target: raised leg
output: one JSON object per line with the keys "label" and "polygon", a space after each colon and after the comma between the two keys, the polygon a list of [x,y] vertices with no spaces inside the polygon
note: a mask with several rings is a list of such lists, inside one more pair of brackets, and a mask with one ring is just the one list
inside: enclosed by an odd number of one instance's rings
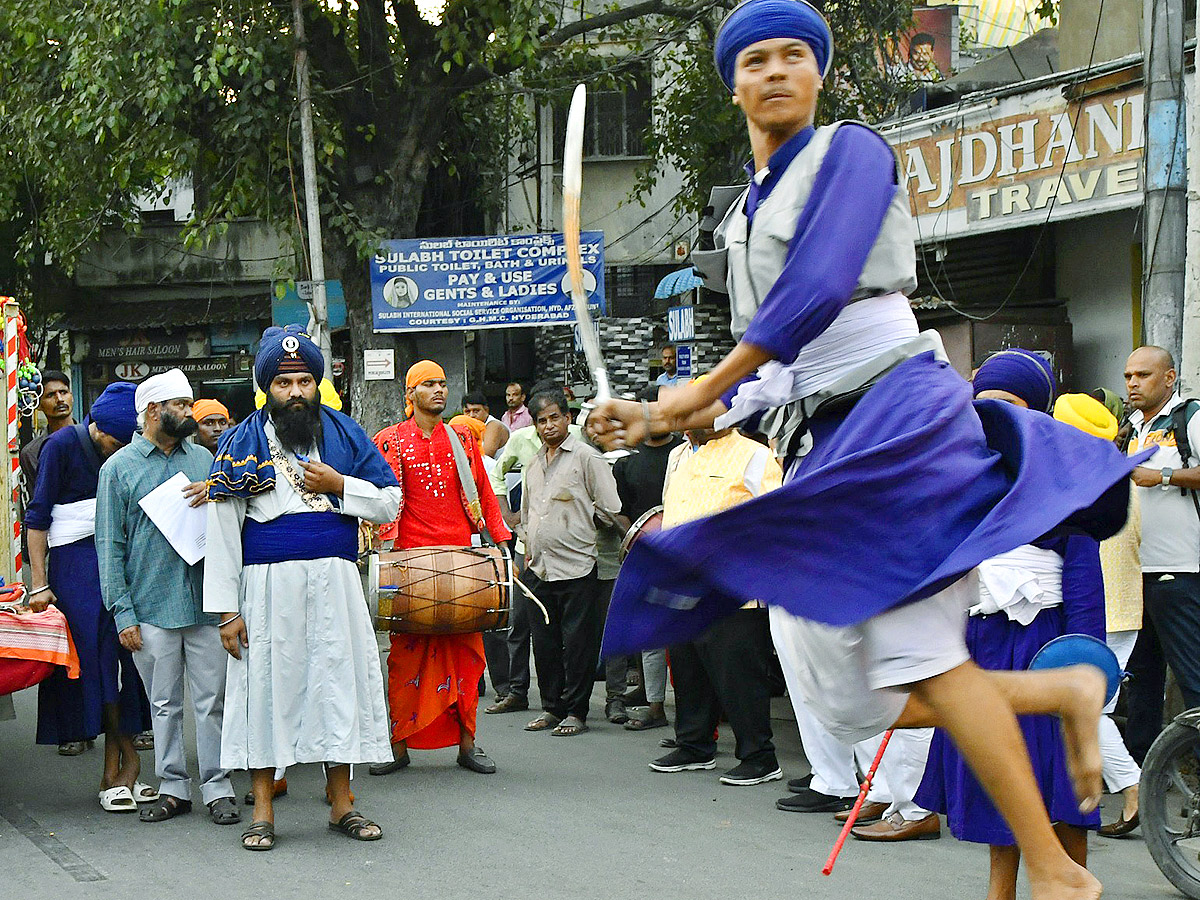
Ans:
{"label": "raised leg", "polygon": [[[903,727],[944,726],[1011,829],[1028,867],[1033,900],[1096,900],[1102,892],[1101,883],[1068,856],[1050,824],[1015,715],[1018,705],[1008,699],[1013,694],[1022,700],[1021,712],[1054,712],[1071,708],[1075,704],[1061,697],[1069,682],[1085,694],[1084,706],[1094,706],[1091,724],[1095,761],[1095,791],[1099,792],[1099,754],[1096,736],[1099,712],[1103,704],[1103,674],[1087,666],[1047,673],[1015,673],[985,672],[969,661],[945,673],[912,685],[913,697],[928,715],[921,722],[906,709],[897,724]],[[1079,738],[1080,716],[1063,714],[1065,734]],[[1019,676],[1058,675],[1058,679],[1023,679]]]}

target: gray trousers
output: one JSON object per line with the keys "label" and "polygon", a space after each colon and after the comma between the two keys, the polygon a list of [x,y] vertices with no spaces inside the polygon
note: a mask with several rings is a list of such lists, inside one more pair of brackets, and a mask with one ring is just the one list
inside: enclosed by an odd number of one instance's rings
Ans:
{"label": "gray trousers", "polygon": [[191,800],[191,784],[184,741],[184,679],[186,675],[191,695],[196,728],[196,746],[203,802],[207,804],[219,798],[235,796],[227,770],[220,767],[221,734],[228,654],[222,645],[216,625],[199,625],[170,630],[143,623],[140,627],[143,646],[133,657],[150,701],[155,747],[156,773],[160,780],[159,792],[184,800]]}

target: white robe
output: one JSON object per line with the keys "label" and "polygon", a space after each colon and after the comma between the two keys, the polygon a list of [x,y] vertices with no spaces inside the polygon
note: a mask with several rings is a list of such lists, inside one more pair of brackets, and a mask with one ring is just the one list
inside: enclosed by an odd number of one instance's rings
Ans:
{"label": "white robe", "polygon": [[[242,660],[228,659],[220,765],[229,769],[283,768],[298,763],[382,763],[392,760],[388,712],[377,644],[356,564],[340,557],[243,566],[241,530],[245,516],[263,523],[285,515],[312,512],[282,475],[273,490],[247,499],[233,498],[209,504],[203,609],[212,612],[240,611],[247,626],[249,646],[241,649]],[[377,523],[393,521],[402,496],[400,487],[381,488],[347,475],[341,506],[342,513]],[[288,459],[301,472],[297,459],[289,452]]]}

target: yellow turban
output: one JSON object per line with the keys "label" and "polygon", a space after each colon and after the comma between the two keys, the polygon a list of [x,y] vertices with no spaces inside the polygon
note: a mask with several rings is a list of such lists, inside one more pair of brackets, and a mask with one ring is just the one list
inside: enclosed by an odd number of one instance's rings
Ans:
{"label": "yellow turban", "polygon": [[[333,384],[328,378],[323,378],[319,385],[319,396],[321,404],[336,411],[341,411],[343,407],[342,401]],[[263,391],[255,390],[255,409],[261,409],[265,404],[266,397]]]}
{"label": "yellow turban", "polygon": [[229,417],[229,413],[226,407],[218,401],[210,399],[202,399],[194,401],[192,409],[192,417],[198,422],[212,415],[223,415],[228,421]]}
{"label": "yellow turban", "polygon": [[425,381],[433,379],[445,379],[445,373],[441,366],[431,360],[421,360],[410,367],[406,375],[405,383],[406,387],[406,395],[405,414],[410,418],[413,414],[413,405],[407,398],[407,391]]}
{"label": "yellow turban", "polygon": [[1055,419],[1078,428],[1087,433],[1106,440],[1112,440],[1117,436],[1118,424],[1116,417],[1100,402],[1088,394],[1062,394],[1054,404],[1053,415]]}
{"label": "yellow turban", "polygon": [[482,441],[486,427],[485,423],[473,417],[461,414],[452,418],[448,424],[452,427],[465,427],[473,433],[477,441]]}

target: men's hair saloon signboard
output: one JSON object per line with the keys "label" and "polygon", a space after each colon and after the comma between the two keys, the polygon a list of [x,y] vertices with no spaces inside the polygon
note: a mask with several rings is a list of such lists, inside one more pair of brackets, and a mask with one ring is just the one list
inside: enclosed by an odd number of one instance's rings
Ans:
{"label": "men's hair saloon signboard", "polygon": [[993,98],[899,123],[883,131],[896,151],[914,213],[918,243],[1072,218],[1141,205],[1143,188],[1144,96],[1141,86],[1068,100],[1060,83],[1022,94]]}

